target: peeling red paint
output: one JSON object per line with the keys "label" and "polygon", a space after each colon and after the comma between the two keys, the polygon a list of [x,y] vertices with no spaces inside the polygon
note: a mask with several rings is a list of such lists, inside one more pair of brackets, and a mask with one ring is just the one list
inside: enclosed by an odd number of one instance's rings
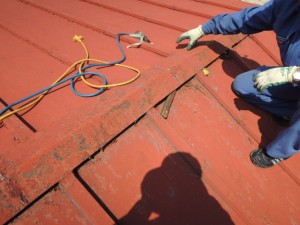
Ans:
{"label": "peeling red paint", "polygon": [[0,172],[0,181],[5,183],[5,184],[7,188],[9,193],[10,193],[10,197],[19,199],[20,203],[23,205],[25,205],[29,203],[27,199],[23,193],[22,189],[20,188],[15,180],[11,178],[6,176],[3,172]]}

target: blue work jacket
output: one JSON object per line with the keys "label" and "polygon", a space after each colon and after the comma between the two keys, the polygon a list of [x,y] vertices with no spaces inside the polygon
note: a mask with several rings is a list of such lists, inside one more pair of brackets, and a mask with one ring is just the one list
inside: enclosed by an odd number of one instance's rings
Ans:
{"label": "blue work jacket", "polygon": [[248,7],[241,11],[230,14],[223,14],[216,16],[202,26],[203,32],[206,34],[235,34],[239,33],[248,34],[252,34],[267,30],[275,30],[277,41],[280,51],[281,59],[284,66],[300,66],[300,5],[297,0],[272,0],[261,6]]}

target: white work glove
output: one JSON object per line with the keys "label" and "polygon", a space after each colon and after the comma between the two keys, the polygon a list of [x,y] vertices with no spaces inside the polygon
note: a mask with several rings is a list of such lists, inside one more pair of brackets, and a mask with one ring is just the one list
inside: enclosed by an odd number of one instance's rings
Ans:
{"label": "white work glove", "polygon": [[197,40],[201,38],[201,37],[205,35],[202,29],[202,25],[198,26],[198,27],[188,31],[180,35],[176,42],[179,43],[183,40],[186,39],[190,39],[190,42],[187,47],[187,50],[189,50],[193,47]]}
{"label": "white work glove", "polygon": [[273,86],[277,86],[288,83],[293,83],[294,81],[294,74],[297,70],[300,67],[292,66],[290,67],[278,67],[270,69],[267,70],[259,73],[254,77],[254,84],[257,90],[261,92],[262,92],[269,87]]}

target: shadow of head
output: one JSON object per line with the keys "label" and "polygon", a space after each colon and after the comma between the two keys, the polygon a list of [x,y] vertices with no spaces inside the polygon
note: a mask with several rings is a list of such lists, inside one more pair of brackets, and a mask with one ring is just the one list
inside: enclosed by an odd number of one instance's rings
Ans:
{"label": "shadow of head", "polygon": [[141,198],[123,219],[121,224],[168,224],[177,225],[188,224],[192,225],[211,224],[233,224],[230,217],[214,197],[209,195],[205,185],[201,180],[202,170],[199,161],[189,153],[175,153],[167,156],[163,161],[161,166],[150,171],[146,174],[141,184],[142,194]]}

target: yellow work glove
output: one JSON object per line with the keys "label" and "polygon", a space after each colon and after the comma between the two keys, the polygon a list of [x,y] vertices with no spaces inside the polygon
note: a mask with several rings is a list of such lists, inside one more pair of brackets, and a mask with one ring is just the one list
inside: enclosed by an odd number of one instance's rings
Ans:
{"label": "yellow work glove", "polygon": [[198,40],[203,36],[205,35],[202,29],[202,25],[198,26],[198,27],[188,31],[180,35],[176,42],[179,43],[183,40],[186,39],[190,39],[190,42],[187,47],[187,50],[189,50],[193,47],[197,40]]}
{"label": "yellow work glove", "polygon": [[273,86],[277,86],[288,83],[292,83],[295,81],[294,76],[295,73],[299,67],[293,66],[289,67],[278,67],[270,69],[267,70],[259,73],[254,77],[254,84],[257,90],[261,92],[262,92],[269,87]]}

